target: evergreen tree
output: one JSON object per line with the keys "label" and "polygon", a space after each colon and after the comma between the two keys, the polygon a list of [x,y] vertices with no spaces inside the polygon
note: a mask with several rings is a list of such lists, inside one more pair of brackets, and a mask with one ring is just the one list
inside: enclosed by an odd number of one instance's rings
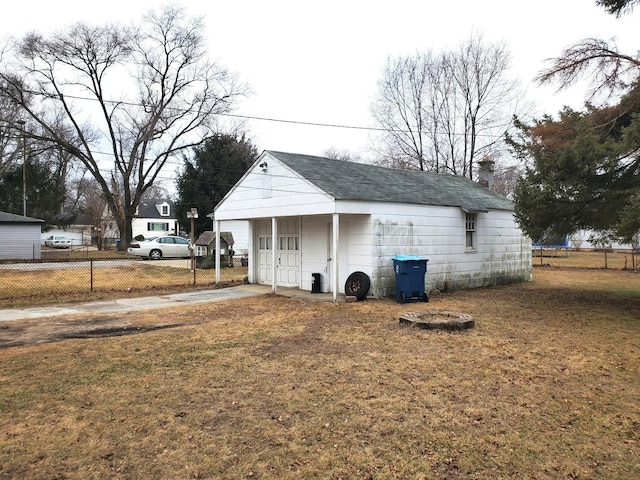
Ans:
{"label": "evergreen tree", "polygon": [[219,134],[212,137],[200,146],[194,148],[194,158],[184,158],[184,168],[177,180],[177,192],[176,211],[181,224],[190,230],[190,222],[185,215],[192,208],[197,208],[199,216],[194,225],[196,239],[203,231],[212,230],[212,220],[205,215],[213,212],[215,207],[244,174],[257,158],[258,154],[256,148],[243,136],[239,138],[235,135]]}
{"label": "evergreen tree", "polygon": [[520,124],[522,135],[520,142],[511,140],[517,154],[534,162],[517,184],[514,197],[516,217],[524,230],[535,240],[547,233],[566,235],[581,229],[618,232],[620,239],[629,239],[638,221],[634,216],[639,211],[633,206],[640,193],[640,82],[614,106],[599,108],[588,106],[584,112],[577,112],[565,107],[557,121],[547,117],[530,126]]}
{"label": "evergreen tree", "polygon": [[[54,225],[68,225],[73,219],[72,215],[65,216],[61,215],[65,198],[64,184],[56,173],[45,163],[27,161],[26,170],[27,174],[26,191],[27,216],[44,220],[44,230]],[[7,168],[0,174],[0,211],[23,215],[23,165],[15,165]]]}

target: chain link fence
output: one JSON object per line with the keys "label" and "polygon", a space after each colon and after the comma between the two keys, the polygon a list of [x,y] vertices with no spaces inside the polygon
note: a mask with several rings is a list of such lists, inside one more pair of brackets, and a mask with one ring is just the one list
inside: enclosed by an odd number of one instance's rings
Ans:
{"label": "chain link fence", "polygon": [[216,285],[216,272],[213,259],[186,258],[146,260],[115,251],[98,251],[89,247],[74,247],[70,249],[42,249],[39,259],[0,259],[0,308],[32,303],[36,304],[68,301],[76,297],[83,298],[92,293],[150,293],[184,289],[191,287],[209,287],[213,288],[243,283],[247,275],[247,262],[245,258],[235,258],[220,270],[220,285]]}

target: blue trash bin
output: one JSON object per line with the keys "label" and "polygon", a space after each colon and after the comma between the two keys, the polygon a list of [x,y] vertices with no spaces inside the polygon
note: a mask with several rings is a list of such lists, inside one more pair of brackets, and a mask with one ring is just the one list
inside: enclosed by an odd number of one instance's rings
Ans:
{"label": "blue trash bin", "polygon": [[399,255],[392,258],[393,262],[395,275],[396,301],[402,303],[413,301],[428,301],[428,296],[425,291],[425,277],[428,259],[424,259],[413,255]]}

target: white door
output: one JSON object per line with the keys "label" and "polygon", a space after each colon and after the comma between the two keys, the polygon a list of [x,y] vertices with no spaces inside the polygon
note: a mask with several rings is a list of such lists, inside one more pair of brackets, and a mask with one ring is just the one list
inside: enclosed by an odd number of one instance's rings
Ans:
{"label": "white door", "polygon": [[[284,286],[300,287],[300,225],[299,218],[295,218],[288,218],[278,219],[276,250],[276,265],[277,285]],[[272,284],[272,248],[273,250],[272,239],[271,220],[260,220],[258,224],[257,233],[258,261],[257,267],[258,271],[258,283],[265,284]]]}
{"label": "white door", "polygon": [[300,246],[299,223],[298,217],[289,219],[279,219],[277,233],[278,242],[276,254],[277,268],[277,284],[283,286],[300,286]]}
{"label": "white door", "polygon": [[271,220],[261,220],[257,222],[256,235],[257,236],[256,243],[258,253],[257,258],[257,283],[264,284],[272,284],[272,270],[271,266],[273,245],[272,247]]}

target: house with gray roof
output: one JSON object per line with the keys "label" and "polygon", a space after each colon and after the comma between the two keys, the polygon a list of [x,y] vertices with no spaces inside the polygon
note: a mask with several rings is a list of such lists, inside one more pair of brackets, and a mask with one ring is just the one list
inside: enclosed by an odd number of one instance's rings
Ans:
{"label": "house with gray roof", "polygon": [[164,198],[156,198],[154,199],[144,199],[140,201],[136,212],[132,222],[132,238],[141,235],[145,238],[156,237],[162,235],[177,235],[179,232],[179,226],[175,209],[175,205],[172,200]]}
{"label": "house with gray roof", "polygon": [[215,223],[232,220],[246,220],[249,226],[249,265],[248,276],[250,283],[270,284],[275,292],[279,286],[311,290],[316,280],[320,280],[319,291],[333,293],[334,299],[345,290],[346,283],[354,274],[365,275],[369,288],[365,295],[378,298],[395,295],[394,257],[408,255],[429,260],[424,290],[469,288],[531,280],[531,242],[515,223],[512,201],[465,177],[416,171],[401,170],[312,156],[272,151],[265,151],[215,209]]}
{"label": "house with gray roof", "polygon": [[43,220],[5,212],[0,212],[0,259],[14,259],[29,260],[41,258],[41,245],[40,241],[42,225],[45,224]]}

